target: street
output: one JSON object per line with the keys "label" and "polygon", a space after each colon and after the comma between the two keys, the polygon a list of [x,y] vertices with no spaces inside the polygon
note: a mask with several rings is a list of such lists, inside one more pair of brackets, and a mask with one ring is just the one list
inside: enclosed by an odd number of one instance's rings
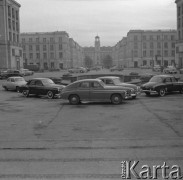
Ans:
{"label": "street", "polygon": [[133,160],[137,161],[141,164],[148,164],[149,166],[158,165],[162,165],[165,161],[171,166],[175,164],[183,168],[183,130],[183,114],[182,110],[183,104],[183,95],[178,93],[169,94],[161,98],[155,95],[147,97],[143,93],[135,100],[126,100],[120,105],[113,105],[109,103],[91,103],[85,102],[80,105],[69,105],[68,101],[57,99],[50,100],[45,97],[31,97],[27,98],[19,93],[3,90],[0,84],[0,119],[1,123],[0,138],[0,170],[1,168],[0,178],[5,179],[81,179],[121,179],[121,161]]}

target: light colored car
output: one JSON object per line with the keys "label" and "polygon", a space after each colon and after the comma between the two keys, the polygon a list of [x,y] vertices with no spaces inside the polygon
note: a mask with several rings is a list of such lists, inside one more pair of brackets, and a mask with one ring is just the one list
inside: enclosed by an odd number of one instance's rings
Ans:
{"label": "light colored car", "polygon": [[162,71],[161,70],[161,66],[159,65],[154,65],[153,70],[153,71],[158,72]]}
{"label": "light colored car", "polygon": [[128,88],[132,89],[131,90],[131,95],[132,99],[134,99],[141,93],[141,89],[140,87],[133,84],[132,84],[121,82],[120,78],[115,76],[106,76],[102,77],[96,78],[102,80],[106,85],[111,86],[118,86]]}
{"label": "light colored car", "polygon": [[68,70],[69,73],[86,73],[87,71],[87,69],[83,67],[76,67],[78,68],[73,68]]}
{"label": "light colored car", "polygon": [[177,69],[173,66],[167,66],[167,68],[165,68],[163,72],[166,74],[176,74],[177,73]]}
{"label": "light colored car", "polygon": [[23,79],[25,78],[19,77],[9,77],[2,85],[3,88],[8,91],[9,90],[14,90],[18,92],[19,92],[20,87],[27,84],[27,82]]}
{"label": "light colored car", "polygon": [[35,72],[28,70],[30,69],[20,69],[20,72],[23,76],[27,76],[35,74],[33,73]]}
{"label": "light colored car", "polygon": [[104,84],[101,80],[97,79],[85,79],[83,80],[75,81],[75,82],[70,84],[64,88],[61,92],[61,98],[64,99],[69,100],[70,104],[74,105],[78,104],[82,101],[99,101],[97,102],[109,101],[113,103],[114,104],[119,104],[123,101],[121,100],[128,98],[130,95],[131,97],[131,91],[128,89],[125,90],[124,88],[116,86],[108,86]]}

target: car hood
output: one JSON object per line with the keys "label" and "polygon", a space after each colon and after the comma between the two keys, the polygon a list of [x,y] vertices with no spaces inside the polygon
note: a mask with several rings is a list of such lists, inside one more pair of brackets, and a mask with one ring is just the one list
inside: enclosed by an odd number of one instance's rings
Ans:
{"label": "car hood", "polygon": [[[160,84],[160,83],[157,83],[157,82],[149,82],[142,85],[142,87],[153,87],[153,86]],[[162,83],[161,83],[162,84]]]}
{"label": "car hood", "polygon": [[132,84],[126,83],[119,83],[121,84],[117,84],[117,86],[129,87],[130,88],[136,89],[137,87],[137,86]]}

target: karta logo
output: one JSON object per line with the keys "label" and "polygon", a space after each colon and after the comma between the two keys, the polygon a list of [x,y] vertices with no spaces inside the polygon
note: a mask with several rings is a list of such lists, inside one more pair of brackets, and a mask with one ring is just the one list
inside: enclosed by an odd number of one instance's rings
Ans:
{"label": "karta logo", "polygon": [[[143,165],[141,166],[139,165],[139,161],[122,161],[121,164],[121,178],[124,179],[129,179],[133,178],[140,179],[155,179],[159,178],[168,179],[182,179],[183,177],[181,173],[181,168],[177,165],[168,166],[165,161],[163,164],[164,165],[153,165],[152,167],[147,165]],[[138,168],[138,172],[137,170]]]}

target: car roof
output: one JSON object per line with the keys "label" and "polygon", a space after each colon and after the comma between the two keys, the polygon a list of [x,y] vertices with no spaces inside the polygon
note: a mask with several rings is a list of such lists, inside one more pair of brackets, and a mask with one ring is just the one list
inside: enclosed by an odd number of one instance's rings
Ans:
{"label": "car roof", "polygon": [[105,79],[110,78],[111,79],[115,79],[120,77],[114,76],[102,76],[104,77],[99,77],[96,79],[101,79],[99,78]]}
{"label": "car roof", "polygon": [[156,75],[153,77],[160,77],[164,78],[169,77],[175,77],[171,75]]}
{"label": "car roof", "polygon": [[17,76],[11,76],[13,77],[9,77],[9,80],[11,78],[12,79],[16,79],[20,78],[25,79],[23,77]]}
{"label": "car roof", "polygon": [[40,80],[49,79],[51,78],[34,78],[32,79],[29,80]]}
{"label": "car roof", "polygon": [[76,81],[73,83],[87,82],[85,81],[90,82],[94,81],[101,82],[101,80],[99,79],[83,79],[81,80]]}

